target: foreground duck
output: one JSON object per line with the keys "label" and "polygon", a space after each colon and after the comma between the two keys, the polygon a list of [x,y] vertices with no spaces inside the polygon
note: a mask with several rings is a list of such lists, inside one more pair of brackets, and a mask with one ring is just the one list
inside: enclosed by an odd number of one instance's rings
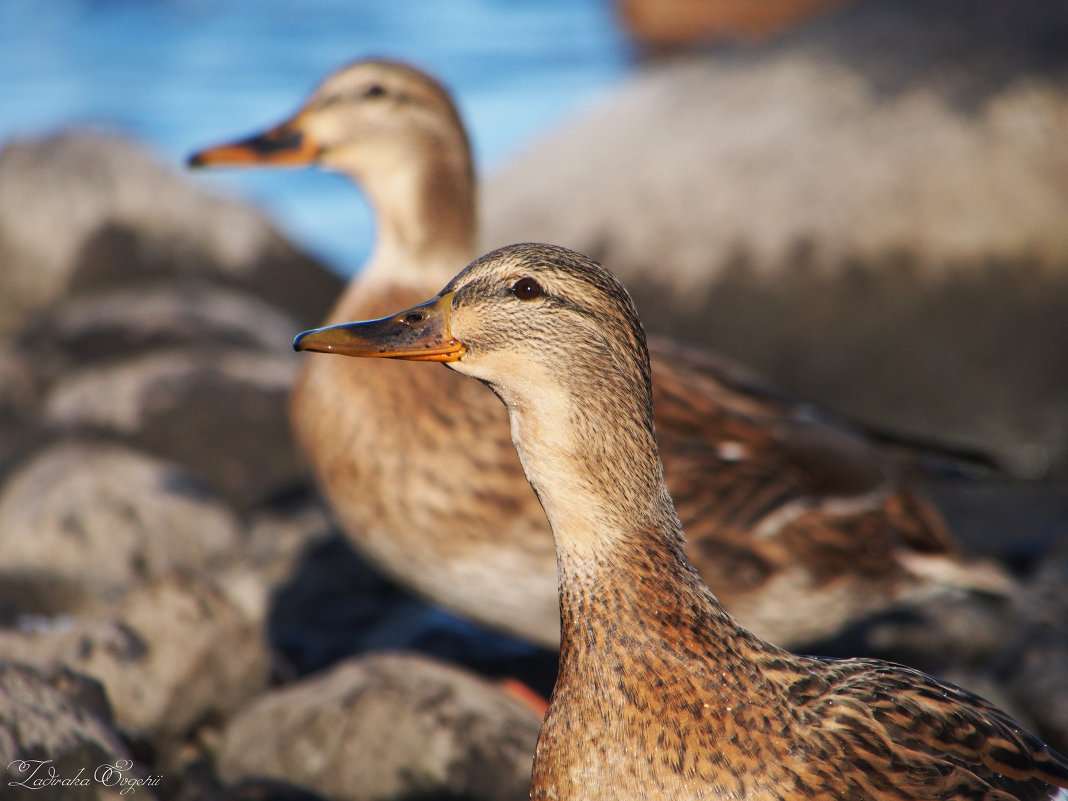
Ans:
{"label": "foreground duck", "polygon": [[[962,560],[936,514],[924,501],[898,486],[896,460],[853,430],[817,416],[810,407],[788,402],[710,356],[657,340],[652,346],[656,421],[668,484],[690,535],[690,558],[732,612],[763,636],[785,645],[812,641],[886,606],[963,588],[1005,592],[1007,579],[992,567]],[[399,580],[447,608],[552,648],[559,636],[555,557],[545,519],[515,457],[504,410],[485,389],[445,370],[431,372],[401,362],[371,365],[350,360],[310,359],[292,395],[292,419],[296,436],[343,528],[363,552]],[[377,215],[378,233],[374,256],[343,294],[326,323],[378,316],[431,296],[476,255],[475,180],[467,136],[447,92],[426,74],[402,64],[367,60],[344,68],[327,79],[293,118],[254,138],[198,152],[191,164],[317,165],[347,174],[364,188]]]}
{"label": "foreground duck", "polygon": [[[753,635],[728,614],[689,563],[657,450],[650,368],[643,330],[627,293],[608,272],[578,254],[551,246],[517,245],[496,251],[468,266],[432,300],[389,318],[310,331],[296,338],[295,348],[358,356],[437,361],[488,385],[505,403],[518,456],[551,524],[558,564],[562,638],[558,678],[541,732],[533,767],[532,799],[849,799],[877,801],[1050,799],[1068,784],[1068,763],[984,699],[911,669],[873,660],[822,660],[795,656]],[[411,398],[413,415],[423,398]]]}

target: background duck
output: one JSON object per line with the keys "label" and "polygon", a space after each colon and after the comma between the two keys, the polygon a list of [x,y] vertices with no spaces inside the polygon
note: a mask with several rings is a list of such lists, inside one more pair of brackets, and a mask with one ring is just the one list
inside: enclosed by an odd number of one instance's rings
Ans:
{"label": "background duck", "polygon": [[[727,606],[755,631],[783,645],[811,642],[888,605],[966,588],[1003,593],[1009,581],[990,564],[963,561],[935,510],[900,485],[897,456],[805,405],[792,402],[715,357],[657,339],[652,345],[656,422],[669,486],[689,531],[690,557]],[[429,371],[399,362],[371,366],[358,361],[310,358],[293,393],[291,415],[296,437],[342,527],[359,549],[387,572],[431,600],[470,618],[552,648],[559,642],[555,554],[543,514],[526,483],[509,439],[506,413],[485,389],[445,371]],[[364,189],[377,215],[377,240],[372,257],[341,297],[326,323],[373,317],[413,304],[436,291],[476,254],[476,185],[468,137],[449,95],[435,80],[411,66],[387,61],[361,61],[331,74],[292,118],[256,137],[198,152],[191,165],[316,165],[346,174]]]}
{"label": "background duck", "polygon": [[468,266],[431,301],[384,319],[305,332],[294,347],[349,355],[439,361],[490,386],[508,408],[513,439],[525,472],[551,524],[558,559],[562,632],[559,674],[535,754],[531,797],[559,799],[867,799],[871,801],[1068,798],[1068,762],[995,707],[976,695],[908,668],[874,660],[823,660],[795,656],[753,635],[728,614],[686,559],[682,529],[665,485],[654,426],[651,370],[642,326],[626,291],[606,270],[577,253],[544,245],[518,245],[497,250]]}

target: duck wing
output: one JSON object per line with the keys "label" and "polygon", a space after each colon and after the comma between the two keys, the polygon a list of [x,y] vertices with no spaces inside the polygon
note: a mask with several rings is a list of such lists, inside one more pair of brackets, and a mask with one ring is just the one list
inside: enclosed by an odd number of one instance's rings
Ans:
{"label": "duck wing", "polygon": [[930,503],[904,484],[898,454],[805,405],[783,399],[728,362],[657,339],[651,339],[654,414],[667,483],[685,528],[692,562],[727,607],[760,635],[784,646],[811,640],[889,604],[922,600],[938,594],[971,591],[1006,594],[1013,585],[1003,570],[989,563],[962,558],[941,516]]}
{"label": "duck wing", "polygon": [[976,694],[907,667],[871,660],[814,660],[807,660],[813,669],[797,675],[786,691],[802,730],[813,732],[805,747],[810,756],[833,753],[843,755],[847,780],[865,788],[865,798],[1006,799],[1033,801],[1057,798],[1068,785],[1068,760],[1032,735],[1007,714]]}

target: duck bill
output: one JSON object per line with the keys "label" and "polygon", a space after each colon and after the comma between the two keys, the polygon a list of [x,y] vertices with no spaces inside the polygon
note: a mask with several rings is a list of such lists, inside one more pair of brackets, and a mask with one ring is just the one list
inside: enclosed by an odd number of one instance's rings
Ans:
{"label": "duck bill", "polygon": [[308,331],[298,335],[294,341],[294,350],[311,351],[358,357],[388,358],[418,361],[453,362],[459,360],[466,352],[465,346],[451,335],[449,324],[452,293],[448,293],[433,300],[392,316],[375,320],[336,325]]}
{"label": "duck bill", "polygon": [[304,166],[317,162],[321,148],[302,128],[300,115],[253,137],[204,149],[189,156],[188,164],[192,167],[259,165],[288,166]]}

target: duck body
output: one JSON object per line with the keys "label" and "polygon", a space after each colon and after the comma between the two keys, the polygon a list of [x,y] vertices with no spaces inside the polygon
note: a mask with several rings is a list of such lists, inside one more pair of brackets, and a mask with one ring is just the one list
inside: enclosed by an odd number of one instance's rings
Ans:
{"label": "duck body", "polygon": [[656,552],[636,537],[631,554],[621,551],[600,567],[614,579],[564,581],[565,632],[557,683],[537,745],[532,779],[533,799],[768,799],[836,799],[916,801],[923,799],[1065,799],[1056,786],[1068,782],[1068,763],[981,697],[908,668],[874,660],[823,660],[796,656],[763,642],[729,616],[692,570],[679,549]]}
{"label": "duck body", "polygon": [[[962,559],[936,512],[898,483],[899,462],[852,430],[740,377],[734,366],[663,339],[652,343],[657,423],[668,483],[689,530],[689,556],[727,605],[759,633],[785,645],[813,641],[886,606],[974,588],[1004,593],[1010,583],[996,568]],[[559,644],[556,564],[549,527],[511,446],[507,413],[487,391],[444,370],[428,371],[403,363],[381,365],[317,357],[309,359],[292,395],[292,423],[298,443],[345,533],[367,557],[403,583],[453,612],[550,648]],[[415,68],[384,60],[353,63],[328,78],[293,118],[257,137],[197,153],[193,164],[315,164],[347,174],[364,188],[377,214],[378,234],[374,255],[341,297],[327,324],[379,316],[431,296],[476,254],[476,191],[469,144],[458,114],[443,87]]]}
{"label": "duck body", "polygon": [[687,559],[682,530],[664,480],[652,410],[652,378],[644,334],[626,291],[600,266],[570,251],[543,245],[514,245],[469,264],[434,300],[388,318],[307,332],[296,339],[296,348],[359,356],[439,361],[488,385],[507,407],[511,433],[522,467],[550,522],[558,565],[561,620],[560,669],[534,757],[532,799],[775,799],[779,801],[931,801],[1063,799],[1068,782],[1068,763],[1000,710],[976,695],[908,668],[874,660],[825,660],[796,656],[756,636],[727,612]]}

